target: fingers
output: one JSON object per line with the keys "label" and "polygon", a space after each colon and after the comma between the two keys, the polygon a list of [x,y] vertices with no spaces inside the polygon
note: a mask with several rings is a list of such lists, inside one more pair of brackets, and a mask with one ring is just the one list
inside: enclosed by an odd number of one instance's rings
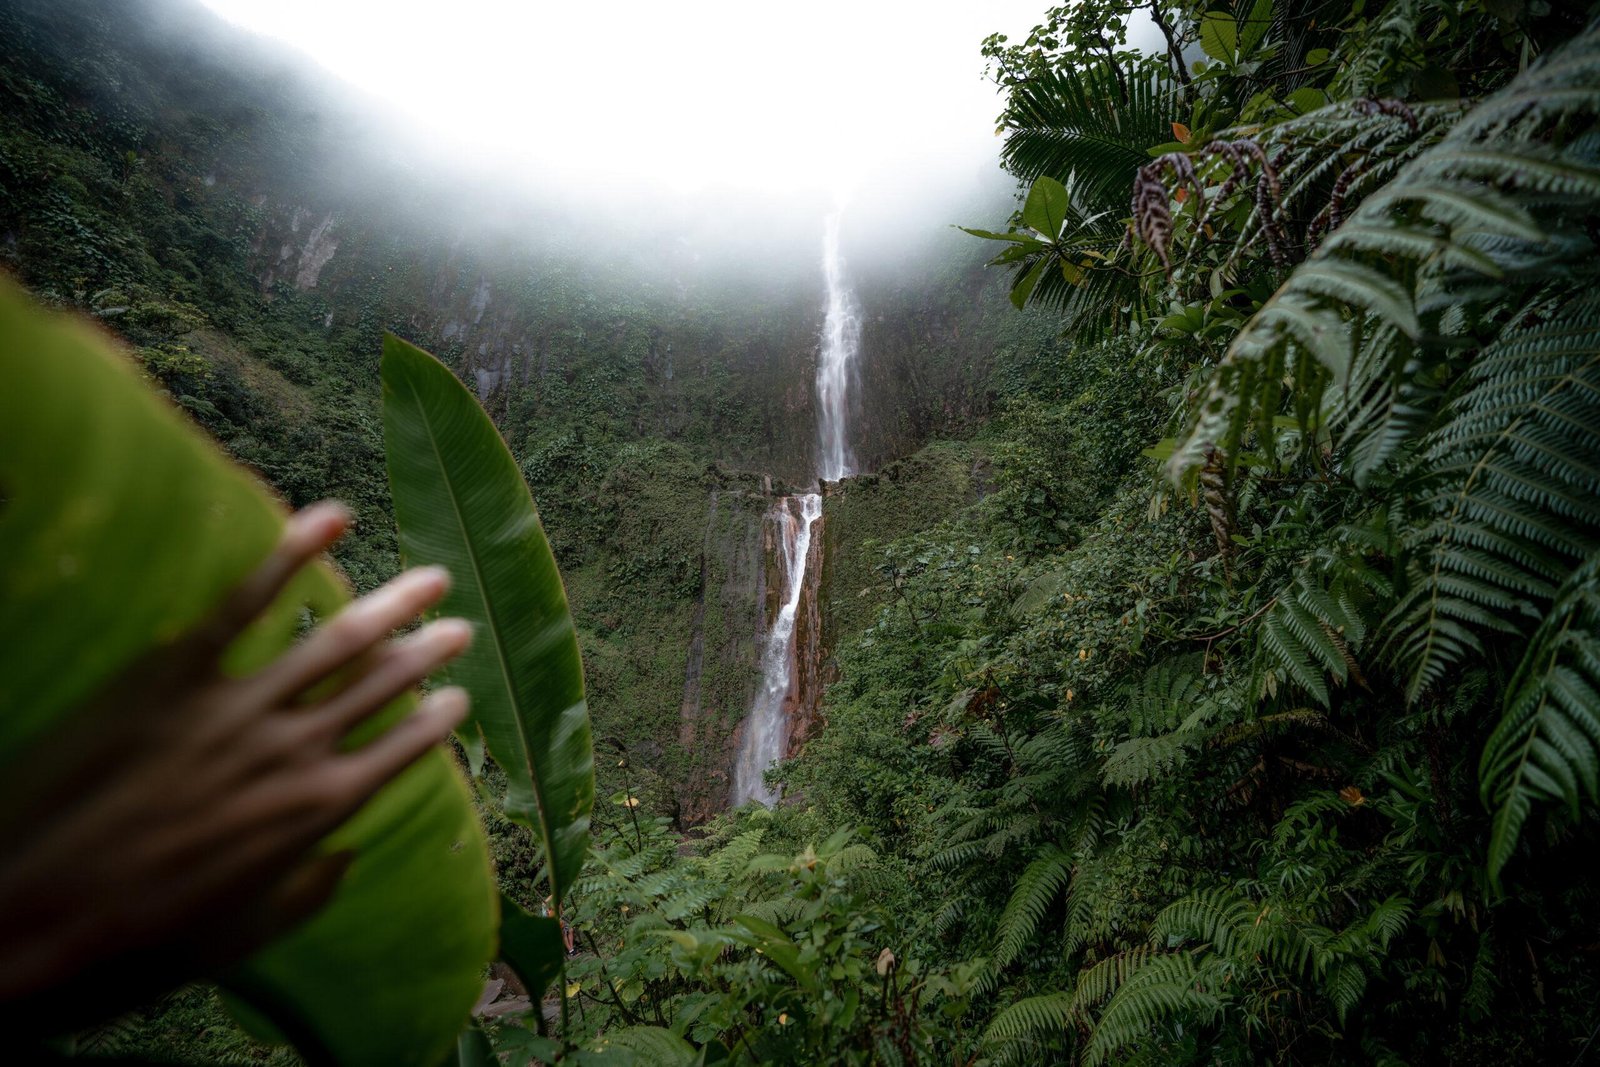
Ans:
{"label": "fingers", "polygon": [[237,791],[219,808],[211,824],[185,834],[184,846],[196,840],[207,844],[186,874],[182,888],[194,902],[217,898],[227,887],[253,886],[287,868],[310,847],[357,812],[372,796],[449,734],[465,717],[469,701],[464,690],[449,686],[432,693],[416,710],[365,746],[346,753],[325,752],[315,763],[294,768],[290,777],[262,778],[249,790]]}
{"label": "fingers", "polygon": [[461,619],[445,619],[433,623],[385,648],[361,677],[316,708],[294,712],[314,717],[319,729],[326,729],[336,738],[341,738],[353,728],[462,652],[472,640],[472,625]]}
{"label": "fingers", "polygon": [[354,812],[372,795],[446,737],[465,719],[470,704],[466,691],[458,687],[446,687],[435,691],[422,701],[415,712],[368,744],[342,757],[344,773],[353,792],[350,812]]}
{"label": "fingers", "polygon": [[437,602],[448,586],[448,573],[440,567],[425,567],[406,572],[374,592],[348,606],[258,675],[252,684],[261,686],[268,701],[287,701],[324,680],[362,656],[394,630],[418,616],[427,607]]}
{"label": "fingers", "polygon": [[328,501],[313,505],[290,516],[278,545],[257,570],[230,594],[201,633],[201,642],[212,655],[218,655],[273,602],[297,572],[336,541],[349,528],[352,513],[339,502]]}

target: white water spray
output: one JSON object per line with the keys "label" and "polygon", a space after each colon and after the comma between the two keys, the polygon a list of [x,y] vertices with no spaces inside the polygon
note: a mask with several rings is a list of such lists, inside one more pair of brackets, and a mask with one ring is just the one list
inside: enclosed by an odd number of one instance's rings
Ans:
{"label": "white water spray", "polygon": [[811,545],[813,525],[822,513],[821,494],[810,493],[780,499],[768,518],[773,522],[776,554],[781,563],[781,607],[766,636],[762,656],[763,681],[746,720],[742,750],[735,769],[734,800],[735,805],[754,799],[770,806],[778,798],[763,782],[763,772],[783,755],[787,739],[788,718],[785,707],[795,699],[795,626]]}
{"label": "white water spray", "polygon": [[[734,775],[733,803],[737,806],[753,799],[770,806],[778,797],[763,781],[765,770],[786,754],[790,713],[805,695],[798,692],[796,617],[807,586],[807,569],[814,529],[822,516],[822,497],[819,492],[779,498],[768,515],[776,539],[774,555],[781,559],[781,607],[767,634],[762,655],[762,683],[745,722],[742,747]],[[836,481],[855,474],[855,459],[846,442],[850,393],[855,377],[861,330],[859,309],[845,282],[839,247],[840,214],[828,218],[824,235],[823,262],[826,301],[816,382],[818,405],[818,477],[823,481]]]}
{"label": "white water spray", "polygon": [[845,284],[839,245],[840,214],[836,212],[828,218],[824,234],[823,269],[826,296],[825,313],[816,381],[819,437],[818,474],[823,481],[835,481],[855,473],[855,459],[847,443],[847,428],[851,387],[854,383],[861,330],[860,312],[852,294]]}

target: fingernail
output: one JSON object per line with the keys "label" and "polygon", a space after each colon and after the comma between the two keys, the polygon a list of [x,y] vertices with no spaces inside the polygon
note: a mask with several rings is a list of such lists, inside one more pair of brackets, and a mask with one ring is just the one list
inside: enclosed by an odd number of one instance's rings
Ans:
{"label": "fingernail", "polygon": [[332,500],[325,500],[313,504],[295,514],[291,519],[295,524],[324,543],[330,542],[348,530],[353,518],[351,511],[342,503]]}
{"label": "fingernail", "polygon": [[437,620],[432,626],[439,638],[448,644],[458,646],[458,651],[466,648],[472,641],[474,634],[474,626],[469,620],[454,617]]}
{"label": "fingernail", "polygon": [[453,723],[458,723],[466,717],[470,704],[470,697],[466,690],[458,686],[447,686],[434,691],[432,699],[443,715],[451,719]]}
{"label": "fingernail", "polygon": [[413,569],[410,574],[415,576],[415,580],[422,581],[428,584],[437,584],[441,590],[448,589],[451,579],[448,569],[440,565],[429,565]]}
{"label": "fingernail", "polygon": [[302,515],[313,518],[321,522],[331,522],[336,520],[342,524],[348,524],[353,518],[353,513],[349,507],[339,500],[327,499],[313,504],[304,509]]}

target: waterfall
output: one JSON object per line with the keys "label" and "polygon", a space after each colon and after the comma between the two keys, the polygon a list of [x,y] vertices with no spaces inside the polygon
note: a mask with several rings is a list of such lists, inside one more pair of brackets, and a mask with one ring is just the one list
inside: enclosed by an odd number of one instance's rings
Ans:
{"label": "waterfall", "polygon": [[752,799],[771,805],[777,797],[762,781],[765,770],[783,756],[787,741],[788,711],[801,695],[796,692],[796,622],[802,596],[808,589],[806,578],[814,527],[822,512],[822,498],[818,492],[780,498],[769,514],[772,559],[778,564],[776,576],[780,608],[769,626],[762,651],[762,683],[745,721],[743,742],[735,773],[733,801],[736,805]]}
{"label": "waterfall", "polygon": [[823,269],[826,297],[824,321],[816,380],[819,436],[818,475],[823,481],[835,481],[855,473],[855,461],[847,442],[847,427],[851,386],[856,372],[855,362],[859,347],[861,324],[859,308],[845,283],[839,245],[840,214],[836,212],[827,219],[824,238]]}
{"label": "waterfall", "polygon": [[[792,714],[797,707],[816,704],[816,668],[820,640],[816,604],[820,552],[813,566],[813,536],[821,530],[822,496],[817,492],[779,498],[768,513],[769,549],[779,609],[766,634],[761,660],[762,682],[744,723],[740,754],[734,770],[733,804],[738,805],[754,799],[770,806],[778,798],[762,781],[766,769],[786,755]],[[818,422],[818,476],[821,481],[837,481],[855,473],[855,459],[846,441],[849,406],[861,331],[860,311],[845,281],[839,246],[840,215],[836,211],[827,221],[823,242],[824,314],[816,379]],[[801,634],[796,621],[805,597],[812,609]]]}

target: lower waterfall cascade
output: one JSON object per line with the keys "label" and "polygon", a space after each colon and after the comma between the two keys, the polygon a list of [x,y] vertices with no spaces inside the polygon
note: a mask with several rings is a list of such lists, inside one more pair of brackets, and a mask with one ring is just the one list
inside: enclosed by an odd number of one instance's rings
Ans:
{"label": "lower waterfall cascade", "polygon": [[[815,595],[814,584],[808,583],[814,534],[819,531],[822,509],[821,493],[780,497],[768,514],[770,555],[775,564],[779,610],[768,626],[761,657],[762,682],[745,720],[743,741],[734,772],[733,802],[737,805],[754,799],[770,806],[777,799],[776,793],[764,784],[763,774],[770,765],[784,757],[788,739],[790,714],[799,697],[800,672],[796,668],[799,658],[797,620],[803,595]],[[815,643],[817,634],[808,632],[805,640]]]}

